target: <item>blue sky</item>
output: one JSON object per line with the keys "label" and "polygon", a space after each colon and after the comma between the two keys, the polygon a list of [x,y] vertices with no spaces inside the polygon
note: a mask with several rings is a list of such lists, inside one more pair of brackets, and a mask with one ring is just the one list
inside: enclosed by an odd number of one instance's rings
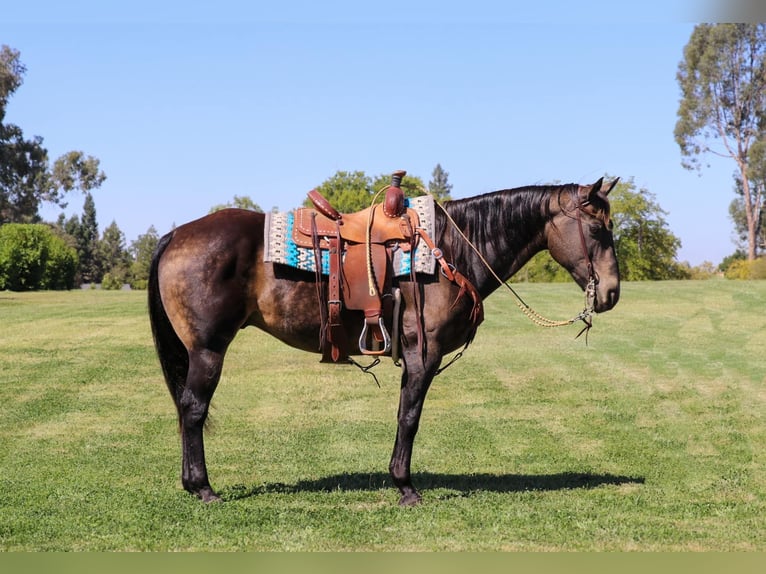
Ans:
{"label": "blue sky", "polygon": [[[372,176],[403,168],[427,182],[437,162],[447,171],[456,198],[504,188],[557,181],[589,183],[606,173],[628,178],[654,194],[667,215],[668,226],[683,242],[678,257],[695,265],[707,260],[716,263],[735,250],[727,207],[733,198],[733,163],[711,158],[711,167],[700,174],[682,169],[679,149],[673,138],[679,95],[675,72],[698,16],[683,2],[610,3],[540,2],[529,5],[475,1],[465,8],[439,7],[441,3],[280,2],[278,7],[249,2],[134,2],[121,4],[80,0],[73,2],[37,2],[2,8],[0,42],[20,51],[27,70],[24,83],[10,101],[5,121],[20,125],[26,136],[41,135],[52,159],[72,149],[98,157],[109,179],[94,194],[101,229],[115,220],[130,242],[152,225],[162,233],[240,195],[248,195],[264,209],[289,209],[302,203],[306,192],[340,170],[361,170]],[[67,214],[81,212],[82,196],[72,194]],[[53,220],[61,210],[48,208],[43,214]]]}

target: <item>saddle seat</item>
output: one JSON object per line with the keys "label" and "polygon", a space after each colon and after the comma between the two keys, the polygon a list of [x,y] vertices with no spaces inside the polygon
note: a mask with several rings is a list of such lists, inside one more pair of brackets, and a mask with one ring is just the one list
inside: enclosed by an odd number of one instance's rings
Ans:
{"label": "saddle seat", "polygon": [[419,238],[415,231],[420,223],[417,211],[406,207],[400,183],[405,171],[392,174],[392,183],[386,191],[385,201],[354,213],[338,213],[316,189],[307,194],[316,207],[296,209],[293,230],[293,239],[297,245],[314,249],[316,261],[320,260],[320,250],[329,250],[329,275],[325,292],[319,264],[317,269],[322,327],[320,339],[324,362],[348,360],[350,349],[341,316],[342,309],[363,311],[364,323],[358,343],[360,352],[365,355],[383,355],[392,353],[392,338],[386,326],[393,323],[394,305],[392,254],[397,249],[413,251]]}

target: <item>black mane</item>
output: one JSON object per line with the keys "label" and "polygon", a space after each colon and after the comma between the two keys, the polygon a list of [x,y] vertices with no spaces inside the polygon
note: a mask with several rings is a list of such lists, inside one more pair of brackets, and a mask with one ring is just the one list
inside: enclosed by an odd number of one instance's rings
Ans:
{"label": "black mane", "polygon": [[[562,194],[576,190],[577,184],[560,185],[536,185],[496,191],[473,197],[445,202],[444,208],[457,225],[486,258],[504,257],[514,260],[537,234],[542,234],[546,223],[551,218],[550,197],[555,194],[560,198]],[[483,263],[477,264],[478,258],[473,250],[445,217],[440,238],[443,244],[449,246],[449,252],[444,249],[450,259],[464,271],[484,269]],[[477,281],[481,277],[472,277]]]}

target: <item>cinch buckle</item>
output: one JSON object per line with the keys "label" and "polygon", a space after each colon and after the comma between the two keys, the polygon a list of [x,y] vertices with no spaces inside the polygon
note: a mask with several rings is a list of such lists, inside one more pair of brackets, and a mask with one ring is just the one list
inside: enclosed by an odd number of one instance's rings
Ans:
{"label": "cinch buckle", "polygon": [[378,327],[380,328],[383,338],[383,349],[377,351],[368,349],[366,345],[367,344],[368,322],[365,320],[362,332],[359,338],[359,344],[360,352],[365,355],[381,355],[389,353],[391,350],[391,338],[385,327],[382,317],[378,317]]}

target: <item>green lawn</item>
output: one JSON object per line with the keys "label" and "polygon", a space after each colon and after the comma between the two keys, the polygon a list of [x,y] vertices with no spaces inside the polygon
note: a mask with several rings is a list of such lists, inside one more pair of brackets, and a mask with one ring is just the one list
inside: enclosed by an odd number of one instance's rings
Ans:
{"label": "green lawn", "polygon": [[[214,402],[206,447],[211,480],[225,502],[206,506],[180,487],[180,452],[175,413],[153,351],[144,292],[0,293],[0,550],[766,550],[766,358],[766,282],[735,281],[624,283],[621,301],[613,311],[596,317],[588,342],[573,338],[580,328],[543,329],[531,324],[500,291],[487,301],[486,320],[465,356],[436,379],[428,397],[413,457],[414,478],[425,500],[418,508],[400,508],[386,471],[394,437],[400,371],[388,361],[376,368],[381,387],[353,367],[319,365],[318,356],[294,350],[253,329],[244,330],[233,343]],[[514,286],[532,307],[554,318],[567,318],[582,308],[582,295],[572,284]]]}

